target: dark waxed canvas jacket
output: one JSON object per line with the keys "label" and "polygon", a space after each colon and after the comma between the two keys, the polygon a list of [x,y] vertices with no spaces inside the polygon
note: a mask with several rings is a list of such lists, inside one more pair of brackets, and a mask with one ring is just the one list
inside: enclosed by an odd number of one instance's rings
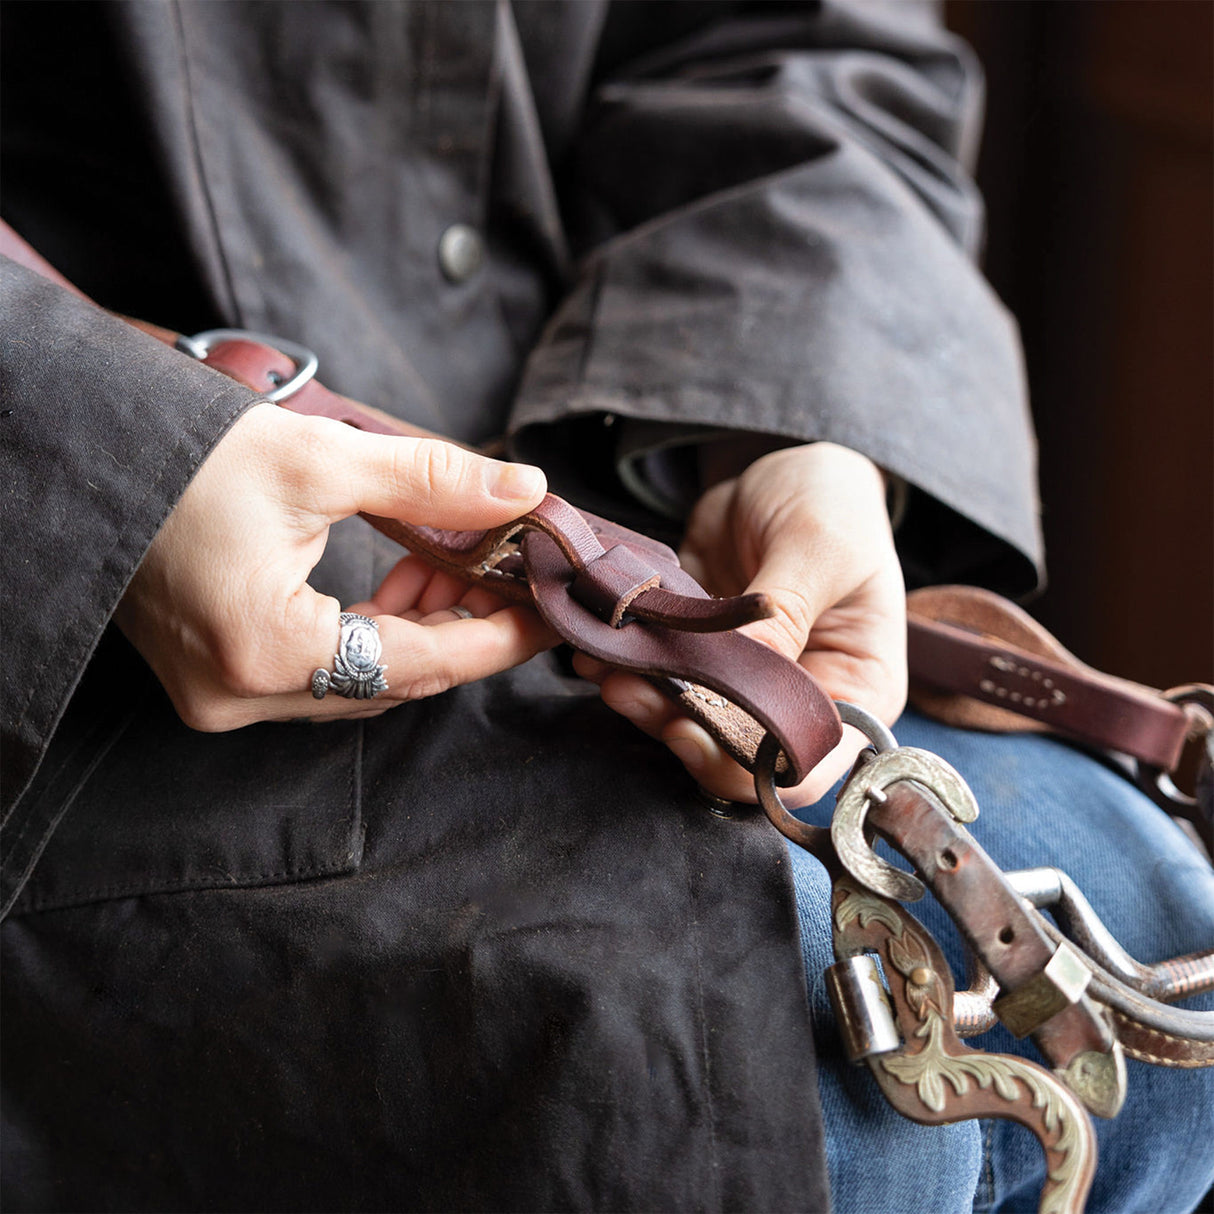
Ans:
{"label": "dark waxed canvas jacket", "polygon": [[[611,716],[556,655],[364,723],[261,725],[218,736],[190,732],[109,618],[139,560],[201,461],[255,394],[5,262],[3,380],[4,1202],[9,1209],[824,1209],[827,1201],[808,1014],[782,843],[760,820],[712,817],[666,752]],[[982,219],[969,177],[980,100],[974,64],[918,7],[822,4],[166,3],[6,6],[3,16],[3,217],[103,307],[190,332],[221,323],[282,336],[316,349],[329,387],[466,442],[501,442],[548,468],[554,488],[599,512],[671,528],[636,504],[673,505],[646,491],[646,453],[731,430],[860,449],[911,487],[899,539],[908,576],[1025,589],[1040,555],[1018,348],[1011,324],[974,267]],[[368,594],[397,556],[357,519],[338,527],[312,584],[348,602]],[[465,261],[441,253],[453,227],[463,234]]]}

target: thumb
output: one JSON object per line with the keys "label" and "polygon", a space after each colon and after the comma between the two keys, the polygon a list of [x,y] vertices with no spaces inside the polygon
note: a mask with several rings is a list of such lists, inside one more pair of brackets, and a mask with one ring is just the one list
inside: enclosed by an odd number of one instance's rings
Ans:
{"label": "thumb", "polygon": [[323,474],[313,477],[310,505],[330,523],[360,512],[449,529],[486,528],[510,521],[538,505],[547,490],[544,473],[534,466],[490,459],[446,440],[372,434],[324,418],[303,418],[309,429],[300,454],[315,475],[318,465]]}
{"label": "thumb", "polygon": [[826,561],[813,562],[806,555],[815,549],[801,538],[799,542],[777,542],[764,556],[759,568],[746,588],[746,593],[761,593],[766,596],[773,614],[745,626],[742,631],[754,639],[765,643],[787,658],[798,660],[805,651],[812,631],[820,616],[837,596],[830,575],[830,564]]}
{"label": "thumb", "polygon": [[[775,553],[759,570],[748,589],[767,593],[774,609],[774,616],[747,626],[744,631],[800,664],[833,700],[851,702],[890,725],[899,717],[906,695],[904,594],[896,565],[873,574],[852,587],[847,576],[830,576],[830,562],[809,571],[798,553]],[[850,768],[870,739],[849,724],[836,748],[826,755],[798,787],[780,791],[790,807],[817,802]]]}
{"label": "thumb", "polygon": [[757,573],[748,590],[765,592],[775,614],[745,627],[744,631],[800,664],[814,676],[832,698],[852,701],[890,724],[900,713],[906,696],[906,645],[905,594],[896,558],[891,555],[871,571],[837,566],[829,558],[811,564],[802,552],[774,552]]}

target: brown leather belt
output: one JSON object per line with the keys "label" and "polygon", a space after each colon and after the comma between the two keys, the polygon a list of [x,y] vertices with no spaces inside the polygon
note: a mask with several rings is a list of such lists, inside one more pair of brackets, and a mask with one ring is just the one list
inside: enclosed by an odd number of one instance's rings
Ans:
{"label": "brown leather belt", "polygon": [[916,591],[909,598],[912,678],[925,687],[954,695],[951,705],[938,695],[931,712],[938,717],[962,710],[955,697],[963,696],[990,706],[985,712],[970,704],[966,725],[990,728],[1032,728],[1031,722],[1101,748],[1116,751],[1169,771],[1174,770],[1192,725],[1191,715],[1150,688],[1101,673],[1080,662],[1024,611],[997,595],[973,588],[942,586]]}
{"label": "brown leather belt", "polygon": [[[924,713],[949,724],[991,731],[1046,731],[1122,757],[1139,786],[1170,814],[1191,822],[1209,856],[1214,856],[1214,686],[1193,683],[1164,691],[1102,673],[1081,662],[1025,611],[999,596],[973,587],[941,586],[917,590],[908,596],[908,653],[912,702]],[[1189,742],[1198,744],[1196,791],[1192,795],[1181,792],[1172,781]]]}

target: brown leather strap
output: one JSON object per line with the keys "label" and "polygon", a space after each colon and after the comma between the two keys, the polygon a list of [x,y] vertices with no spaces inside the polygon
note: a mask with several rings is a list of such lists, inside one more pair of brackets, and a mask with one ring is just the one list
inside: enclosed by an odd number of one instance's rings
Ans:
{"label": "brown leather strap", "polygon": [[[808,673],[771,649],[735,631],[709,636],[648,623],[616,628],[570,592],[576,576],[554,539],[540,532],[530,532],[522,543],[537,607],[551,627],[585,653],[619,668],[650,676],[666,676],[681,681],[679,702],[708,728],[735,759],[752,770],[758,745],[768,730],[778,738],[786,761],[776,765],[780,784],[797,784],[842,737],[837,714],[829,699]],[[662,562],[660,569],[662,584],[691,597],[705,594],[689,575],[675,564]],[[739,706],[752,719],[739,718]],[[701,690],[699,699],[686,684]],[[704,687],[717,696],[702,696]]]}
{"label": "brown leather strap", "polygon": [[[645,675],[704,726],[739,763],[752,770],[758,745],[767,731],[778,737],[782,751],[776,773],[780,785],[799,783],[842,737],[838,716],[828,697],[802,667],[732,629],[768,614],[765,596],[750,595],[728,600],[713,600],[678,564],[677,555],[665,545],[580,511],[550,494],[536,510],[505,527],[492,532],[444,532],[376,518],[369,520],[410,550],[513,601],[533,601],[551,627],[574,648],[618,668]],[[521,562],[510,549],[510,542],[521,533]]]}
{"label": "brown leather strap", "polygon": [[1121,752],[1169,772],[1175,769],[1190,729],[1190,716],[1155,689],[1103,674],[1080,662],[1028,614],[1001,597],[972,587],[945,586],[917,591],[908,596],[908,655],[914,703],[928,714],[957,725],[998,731],[1036,729],[1058,732],[1097,747]]}
{"label": "brown leather strap", "polygon": [[[1014,992],[1043,971],[1055,948],[1038,924],[1038,918],[1013,890],[1004,875],[964,827],[910,782],[901,782],[885,790],[885,799],[874,802],[868,813],[869,824],[889,838],[927,880],[935,897],[946,908],[1004,992]],[[1107,1052],[1113,1044],[1111,1031],[1094,1004],[1084,995],[1033,1030],[1035,1043],[1056,1067],[1064,1068],[1086,1051]]]}

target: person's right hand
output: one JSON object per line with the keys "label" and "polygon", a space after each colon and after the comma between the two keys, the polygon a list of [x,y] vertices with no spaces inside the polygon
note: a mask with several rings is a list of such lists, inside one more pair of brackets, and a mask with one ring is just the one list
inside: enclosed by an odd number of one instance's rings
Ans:
{"label": "person's right hand", "polygon": [[[853,702],[892,725],[905,703],[907,684],[905,590],[885,503],[884,474],[866,456],[827,441],[775,450],[707,490],[694,508],[679,556],[682,564],[710,593],[725,596],[757,591],[767,595],[775,614],[744,627],[741,631],[803,666],[832,698]],[[755,801],[754,781],[712,736],[646,681],[580,655],[573,663],[580,674],[600,684],[604,702],[672,749],[703,788],[720,798]],[[868,739],[849,725],[840,744],[797,787],[780,790],[789,806],[814,803],[848,770]]]}
{"label": "person's right hand", "polygon": [[[264,720],[359,717],[379,714],[396,703],[428,696],[519,664],[557,641],[531,608],[506,605],[494,596],[405,557],[369,600],[346,608],[374,618],[380,629],[388,690],[372,700],[345,699],[332,692],[319,701],[309,691],[314,669],[332,670],[342,605],[309,587],[307,578],[324,551],[330,524],[361,511],[442,528],[484,529],[507,522],[538,505],[547,487],[540,469],[487,459],[442,440],[372,435],[328,419],[300,416],[271,405],[256,405],[238,419],[202,466],[145,555],[115,614],[118,625],[152,667],[186,725],[217,732]],[[449,610],[458,605],[473,618]]]}

